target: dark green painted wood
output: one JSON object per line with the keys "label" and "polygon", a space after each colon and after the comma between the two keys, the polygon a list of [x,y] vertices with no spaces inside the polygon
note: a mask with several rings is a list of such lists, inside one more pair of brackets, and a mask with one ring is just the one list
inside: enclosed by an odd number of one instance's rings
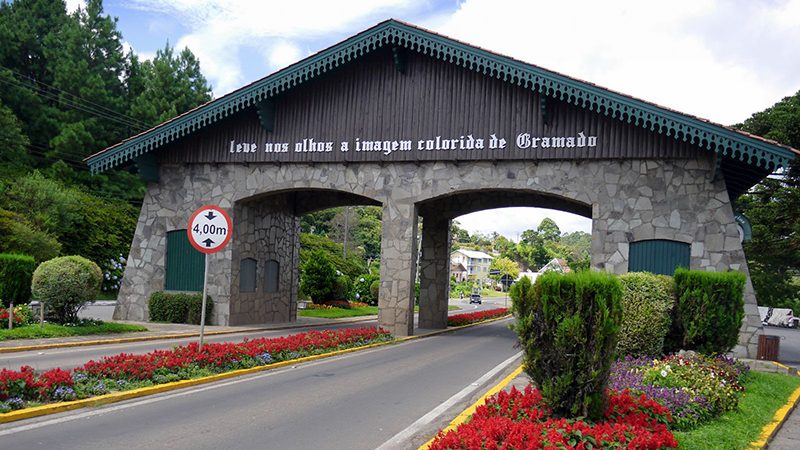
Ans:
{"label": "dark green painted wood", "polygon": [[202,291],[203,285],[204,255],[193,248],[189,242],[186,230],[175,230],[167,233],[167,240],[165,289],[179,291]]}
{"label": "dark green painted wood", "polygon": [[264,287],[265,293],[274,293],[278,291],[279,283],[279,262],[275,260],[266,260],[265,277],[265,283]]}
{"label": "dark green painted wood", "polygon": [[256,292],[256,284],[257,262],[255,259],[249,258],[245,258],[240,261],[240,287],[239,285],[240,292],[247,293]]}
{"label": "dark green painted wood", "polygon": [[668,240],[646,240],[631,243],[629,249],[629,272],[649,272],[657,274],[672,275],[678,267],[690,268],[690,244]]}

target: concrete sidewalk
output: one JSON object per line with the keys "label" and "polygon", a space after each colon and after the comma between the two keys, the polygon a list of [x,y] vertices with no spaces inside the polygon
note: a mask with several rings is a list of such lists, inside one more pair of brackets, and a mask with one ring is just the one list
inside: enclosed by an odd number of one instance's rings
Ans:
{"label": "concrete sidewalk", "polygon": [[[117,322],[144,326],[149,331],[124,333],[32,339],[20,339],[0,341],[0,353],[34,350],[38,348],[51,348],[131,342],[199,336],[200,325],[126,321],[115,321]],[[222,326],[206,325],[204,334],[208,336],[249,332],[291,329],[373,321],[377,319],[376,315],[337,319],[329,319],[298,316],[296,322],[239,326]]]}

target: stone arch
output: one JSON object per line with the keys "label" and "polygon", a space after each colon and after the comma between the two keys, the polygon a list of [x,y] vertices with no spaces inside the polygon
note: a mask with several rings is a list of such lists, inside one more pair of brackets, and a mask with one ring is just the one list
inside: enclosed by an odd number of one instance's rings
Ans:
{"label": "stone arch", "polygon": [[[322,209],[350,205],[381,205],[376,200],[339,189],[308,188],[297,186],[292,188],[266,190],[234,201],[233,220],[232,259],[236,261],[250,259],[258,261],[259,272],[255,275],[258,285],[255,289],[246,291],[239,289],[242,274],[237,264],[232,265],[231,272],[229,311],[229,324],[236,325],[296,321],[299,273],[300,217],[307,213]],[[277,282],[267,287],[269,262],[282,268],[277,274]]]}

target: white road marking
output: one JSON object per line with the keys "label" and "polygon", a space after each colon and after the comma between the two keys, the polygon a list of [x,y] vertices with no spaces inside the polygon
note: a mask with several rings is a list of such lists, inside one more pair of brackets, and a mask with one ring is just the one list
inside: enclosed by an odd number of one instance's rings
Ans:
{"label": "white road marking", "polygon": [[520,358],[523,352],[519,352],[509,358],[454,395],[446,401],[426,414],[406,428],[398,433],[375,450],[387,450],[399,448],[406,448],[409,441],[420,432],[420,430],[429,424],[458,402],[468,397],[476,390],[490,379]]}
{"label": "white road marking", "polygon": [[[299,365],[273,370],[260,374],[243,378],[237,378],[229,381],[212,383],[201,387],[189,388],[174,393],[152,397],[127,403],[123,403],[70,415],[5,429],[0,431],[0,436],[8,435],[63,423],[113,412],[163,401],[246,382],[257,380],[284,373],[288,371],[297,369]],[[375,348],[310,362],[302,364],[302,368],[311,367],[357,356],[419,342],[419,340],[412,340],[390,346]]]}

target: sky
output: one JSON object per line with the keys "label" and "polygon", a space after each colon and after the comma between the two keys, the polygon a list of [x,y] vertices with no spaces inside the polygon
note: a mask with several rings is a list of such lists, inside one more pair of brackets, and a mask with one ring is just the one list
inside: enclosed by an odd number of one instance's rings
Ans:
{"label": "sky", "polygon": [[[395,18],[506,55],[680,111],[727,125],[738,123],[800,89],[800,0],[680,0],[658,1],[624,0],[421,0],[321,0],[317,1],[231,0],[105,0],[105,12],[117,18],[125,44],[146,60],[167,43],[180,49],[188,47],[198,56],[203,72],[218,97],[302,59],[386,19]],[[544,217],[552,217],[563,231],[591,231],[591,220],[559,211],[515,208],[474,213],[457,219],[469,232],[499,233],[513,239],[525,229],[535,228]],[[81,0],[67,0],[68,8],[75,10]]]}

